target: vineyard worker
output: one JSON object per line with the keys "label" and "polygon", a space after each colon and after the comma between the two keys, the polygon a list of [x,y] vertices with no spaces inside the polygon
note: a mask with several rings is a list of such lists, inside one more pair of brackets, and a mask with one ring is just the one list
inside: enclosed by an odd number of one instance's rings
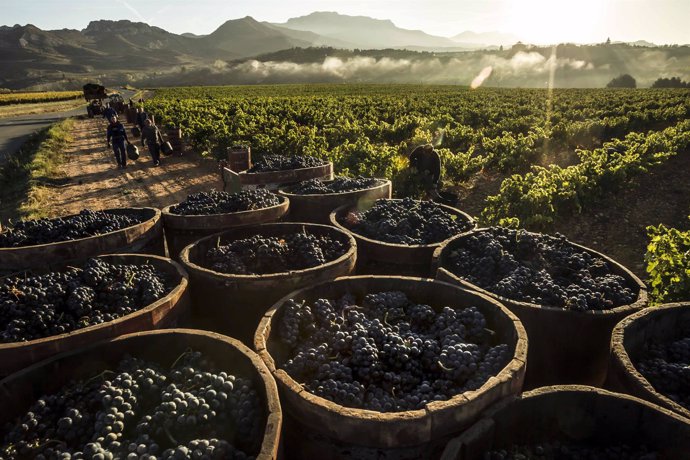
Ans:
{"label": "vineyard worker", "polygon": [[141,108],[137,108],[137,111],[136,118],[135,122],[142,132],[145,126],[145,121],[149,118],[147,113]]}
{"label": "vineyard worker", "polygon": [[126,148],[125,143],[129,144],[130,143],[128,139],[126,129],[122,123],[118,121],[117,116],[110,117],[110,123],[107,129],[107,143],[109,147],[112,140],[112,146],[119,169],[126,169]]}
{"label": "vineyard worker", "polygon": [[441,161],[440,157],[431,144],[427,144],[419,146],[412,151],[409,157],[410,167],[416,169],[423,186],[427,191],[437,188],[439,184],[441,175]]}
{"label": "vineyard worker", "polygon": [[142,130],[142,138],[148,149],[153,161],[154,166],[160,166],[160,145],[164,142],[160,131],[156,125],[149,119],[144,120],[144,127]]}
{"label": "vineyard worker", "polygon": [[103,118],[107,120],[111,120],[112,117],[117,117],[117,111],[112,107],[111,107],[109,103],[106,103],[106,107],[104,111],[103,112]]}

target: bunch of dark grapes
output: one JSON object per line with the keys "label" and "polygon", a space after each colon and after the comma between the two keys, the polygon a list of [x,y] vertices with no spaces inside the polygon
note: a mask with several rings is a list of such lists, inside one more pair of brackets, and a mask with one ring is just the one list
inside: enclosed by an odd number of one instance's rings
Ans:
{"label": "bunch of dark grapes", "polygon": [[679,339],[667,342],[656,341],[646,344],[646,349],[636,366],[640,372],[652,385],[654,389],[690,411],[690,330],[685,330]]}
{"label": "bunch of dark grapes", "polygon": [[231,194],[223,191],[217,191],[201,192],[194,194],[188,196],[186,200],[170,208],[170,213],[181,215],[206,215],[232,213],[266,208],[278,205],[281,201],[279,197],[266,189],[256,189],[252,190],[244,190],[240,192]]}
{"label": "bunch of dark grapes", "polygon": [[524,460],[528,459],[551,460],[654,460],[660,457],[656,452],[644,445],[630,445],[622,443],[613,443],[605,445],[590,445],[581,443],[577,444],[554,441],[531,445],[512,445],[506,448],[491,451],[484,454],[483,460]]}
{"label": "bunch of dark grapes", "polygon": [[447,307],[437,312],[428,305],[411,302],[403,292],[389,291],[366,295],[360,302],[349,294],[337,300],[320,299],[312,303],[289,301],[282,306],[277,329],[280,339],[290,349],[289,358],[283,365],[285,371],[312,393],[341,405],[383,412],[394,412],[419,409],[433,401],[446,400],[465,391],[478,389],[492,376],[497,375],[512,358],[509,345],[492,343],[492,335],[481,312],[474,307],[455,310]]}
{"label": "bunch of dark grapes", "polygon": [[298,195],[321,194],[342,193],[367,189],[381,185],[384,181],[380,179],[361,177],[354,177],[356,178],[338,177],[331,181],[325,182],[319,179],[312,179],[301,182],[290,188],[290,192]]}
{"label": "bunch of dark grapes", "polygon": [[498,227],[493,227],[466,238],[461,247],[450,252],[444,267],[456,275],[495,294],[511,299],[578,311],[605,310],[632,303],[636,300],[636,292],[623,277],[612,273],[609,264],[603,259],[590,254],[574,246],[561,234],[554,236]]}
{"label": "bunch of dark grapes", "polygon": [[372,208],[362,213],[355,213],[347,218],[353,222],[347,224],[354,232],[376,240],[405,245],[430,244],[441,242],[453,236],[470,230],[473,226],[467,219],[451,214],[439,205],[431,201],[417,201],[410,198],[399,200],[378,199]]}
{"label": "bunch of dark grapes", "polygon": [[48,219],[24,220],[19,222],[13,227],[0,234],[0,248],[18,247],[59,242],[84,238],[104,234],[133,226],[143,221],[145,217],[134,214],[117,214],[104,211],[95,211],[84,209],[78,215]]}
{"label": "bunch of dark grapes", "polygon": [[129,357],[122,360],[115,371],[106,371],[87,380],[69,382],[56,393],[42,396],[26,412],[7,427],[1,437],[0,458],[9,459],[159,459],[220,459],[241,460],[250,459],[260,450],[263,414],[258,395],[250,380],[218,371],[198,352],[188,351],[171,368]]}
{"label": "bunch of dark grapes", "polygon": [[249,173],[254,173],[278,171],[292,170],[326,165],[329,162],[313,157],[309,156],[291,155],[293,156],[271,155],[264,155],[259,161],[255,162],[251,168],[246,171]]}
{"label": "bunch of dark grapes", "polygon": [[226,245],[220,245],[209,250],[206,255],[206,265],[215,271],[223,273],[245,275],[275,273],[298,269],[304,269],[318,266],[334,260],[342,256],[347,250],[347,245],[340,240],[326,235],[316,235],[305,231],[283,235],[278,237],[258,235],[248,238],[234,241]]}
{"label": "bunch of dark grapes", "polygon": [[168,276],[149,263],[141,265],[113,264],[101,259],[89,259],[81,268],[70,267],[65,270],[39,275],[13,276],[0,279],[0,343],[27,341],[64,333],[89,326],[111,321],[147,306],[166,295],[172,287]]}

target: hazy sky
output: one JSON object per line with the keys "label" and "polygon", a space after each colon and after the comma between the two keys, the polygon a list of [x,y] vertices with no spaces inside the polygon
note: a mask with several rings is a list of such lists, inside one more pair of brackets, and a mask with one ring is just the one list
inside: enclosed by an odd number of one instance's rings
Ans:
{"label": "hazy sky", "polygon": [[192,0],[0,0],[0,23],[9,25],[31,23],[43,29],[73,28],[82,30],[92,19],[126,19],[143,21],[176,33],[189,32],[206,35],[227,20],[249,15],[260,21],[283,22],[289,18],[317,11],[336,11],[343,14],[362,15],[391,20],[400,27],[423,30],[434,35],[451,36],[467,30],[510,32],[531,43],[580,42],[600,42],[609,37],[613,40],[648,40],[659,44],[670,43],[690,44],[690,0],[382,0],[372,1],[350,0]]}

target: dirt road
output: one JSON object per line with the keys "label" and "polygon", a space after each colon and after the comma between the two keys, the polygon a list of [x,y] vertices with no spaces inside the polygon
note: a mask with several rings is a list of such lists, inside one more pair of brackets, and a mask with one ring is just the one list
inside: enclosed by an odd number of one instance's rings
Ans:
{"label": "dirt road", "polygon": [[71,214],[86,208],[97,209],[146,206],[161,208],[185,199],[188,194],[194,193],[219,187],[219,177],[216,172],[214,161],[202,159],[187,151],[183,156],[162,157],[160,167],[152,166],[151,158],[139,141],[134,142],[139,148],[141,155],[138,161],[129,161],[126,171],[117,169],[112,150],[106,146],[105,137],[106,123],[101,119],[84,119],[76,122],[73,133],[74,142],[67,152],[67,162],[61,167],[65,179],[50,189],[50,198],[51,208],[49,212],[52,216]]}

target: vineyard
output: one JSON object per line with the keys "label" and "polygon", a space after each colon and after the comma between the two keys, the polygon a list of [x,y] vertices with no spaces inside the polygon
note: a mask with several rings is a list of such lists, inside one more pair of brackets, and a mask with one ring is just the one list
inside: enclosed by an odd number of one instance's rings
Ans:
{"label": "vineyard", "polygon": [[0,106],[19,104],[27,104],[55,102],[78,99],[83,97],[83,91],[58,91],[56,92],[37,92],[15,93],[0,94]]}
{"label": "vineyard", "polygon": [[[457,460],[547,458],[621,459],[686,458],[690,448],[690,234],[686,217],[690,212],[690,90],[506,90],[408,86],[322,86],[162,88],[144,107],[176,144],[158,165],[145,154],[128,155],[128,170],[114,169],[112,154],[103,144],[104,120],[84,117],[69,124],[71,151],[56,141],[41,144],[51,154],[64,154],[64,181],[33,201],[49,201],[59,213],[56,217],[13,221],[0,231],[0,412],[0,458],[291,459],[399,459]],[[128,107],[122,117],[136,145],[135,107]],[[441,190],[435,187],[439,164],[430,143],[442,159]],[[41,152],[29,167],[32,172],[46,156]],[[599,226],[599,231],[579,232],[589,225]]]}
{"label": "vineyard", "polygon": [[[516,219],[524,226],[542,226],[551,222],[560,214],[577,210],[645,168],[662,162],[690,145],[690,91],[681,91],[529,90],[480,89],[475,91],[451,87],[366,86],[322,86],[222,87],[163,89],[146,106],[165,125],[181,126],[195,149],[223,157],[225,148],[236,143],[247,143],[258,154],[304,154],[332,160],[336,169],[354,175],[367,175],[393,179],[396,191],[407,193],[406,157],[415,145],[432,142],[443,159],[443,178],[448,186],[466,181],[479,171],[494,170],[511,176],[506,179],[498,195],[489,198],[483,216],[487,223],[507,222]],[[566,151],[565,165],[553,165],[556,155]]]}
{"label": "vineyard", "polygon": [[526,227],[535,230],[549,230],[559,219],[591,209],[606,195],[625,187],[631,178],[661,164],[690,147],[690,90],[602,90],[470,89],[445,86],[345,85],[288,85],[278,86],[169,88],[159,90],[145,107],[164,125],[180,126],[194,149],[223,159],[226,147],[239,143],[251,145],[254,157],[269,154],[303,154],[330,160],[343,174],[391,178],[397,196],[418,195],[417,185],[408,170],[407,156],[415,145],[433,143],[442,158],[444,187],[469,183],[479,174],[494,173],[503,178],[498,191],[484,198],[479,223]]}

